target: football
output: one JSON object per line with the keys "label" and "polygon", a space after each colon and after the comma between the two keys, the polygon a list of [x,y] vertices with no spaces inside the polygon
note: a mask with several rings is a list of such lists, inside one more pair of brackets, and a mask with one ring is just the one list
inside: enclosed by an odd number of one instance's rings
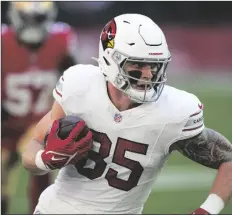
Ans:
{"label": "football", "polygon": [[[70,116],[66,116],[60,119],[59,120],[60,124],[59,129],[57,135],[60,139],[66,139],[74,128],[82,119],[80,117],[69,115]],[[76,139],[77,140],[79,140],[87,134],[89,130],[89,129],[86,124],[83,130],[82,128],[82,130]],[[50,131],[50,128],[46,135],[45,139],[45,143],[46,143],[47,137]]]}

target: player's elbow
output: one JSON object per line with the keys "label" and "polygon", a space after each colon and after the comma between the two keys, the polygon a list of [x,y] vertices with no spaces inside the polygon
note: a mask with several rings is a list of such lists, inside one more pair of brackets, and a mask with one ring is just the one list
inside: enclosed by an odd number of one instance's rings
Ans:
{"label": "player's elbow", "polygon": [[224,162],[220,165],[219,170],[220,172],[226,174],[226,175],[231,177],[232,180],[232,161],[228,161],[230,162]]}
{"label": "player's elbow", "polygon": [[229,185],[230,183],[230,190],[232,187],[232,162],[230,161],[228,162],[223,162],[220,166],[218,170],[218,174],[217,174],[219,178],[223,179],[223,182],[225,179],[228,183]]}
{"label": "player's elbow", "polygon": [[35,159],[33,155],[31,154],[33,153],[31,153],[26,150],[25,150],[22,155],[22,163],[24,168],[28,171],[32,173],[34,172],[32,171],[34,166],[35,166]]}
{"label": "player's elbow", "polygon": [[25,150],[22,154],[22,163],[25,169],[29,171],[31,166],[32,166],[33,162],[33,158],[32,155],[31,155]]}
{"label": "player's elbow", "polygon": [[48,172],[40,170],[40,168],[39,170],[35,164],[35,160],[34,157],[33,157],[29,154],[25,152],[22,155],[22,163],[24,168],[33,175],[44,175],[48,173]]}
{"label": "player's elbow", "polygon": [[43,146],[36,141],[35,143],[35,140],[31,140],[25,148],[22,154],[22,163],[25,169],[31,173],[31,174],[38,175],[42,175],[47,173],[43,172],[39,169],[37,167],[35,163],[35,159],[36,155],[39,150],[43,149]]}

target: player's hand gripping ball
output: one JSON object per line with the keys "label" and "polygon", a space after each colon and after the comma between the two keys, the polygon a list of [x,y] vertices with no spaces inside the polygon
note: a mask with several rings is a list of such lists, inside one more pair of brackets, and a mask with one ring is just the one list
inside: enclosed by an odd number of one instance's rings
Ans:
{"label": "player's hand gripping ball", "polygon": [[50,130],[46,136],[45,141],[46,144],[45,149],[41,156],[44,163],[49,169],[59,169],[69,164],[74,164],[86,156],[88,152],[92,147],[93,140],[92,139],[92,133],[86,124],[84,120],[76,116],[68,116],[54,121]]}

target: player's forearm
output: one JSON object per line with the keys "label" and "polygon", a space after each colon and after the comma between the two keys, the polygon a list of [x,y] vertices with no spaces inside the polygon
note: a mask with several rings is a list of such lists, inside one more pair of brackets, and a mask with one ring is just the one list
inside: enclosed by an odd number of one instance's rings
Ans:
{"label": "player's forearm", "polygon": [[36,156],[39,151],[44,149],[43,145],[36,140],[34,140],[32,139],[26,146],[22,156],[22,160],[23,162],[24,168],[33,174],[38,175],[42,175],[47,173],[46,171],[42,170],[41,169],[37,167],[36,162]]}
{"label": "player's forearm", "polygon": [[200,207],[201,209],[198,209],[191,214],[203,214],[202,209],[207,212],[207,214],[219,214],[221,211],[223,209],[230,199],[232,195],[232,162],[225,162],[220,165],[220,166],[218,170],[218,173],[215,180],[211,190],[210,194],[203,204]]}
{"label": "player's forearm", "polygon": [[232,193],[232,145],[230,141],[221,134],[209,128],[205,128],[202,133],[192,138],[184,140],[178,142],[170,148],[170,151],[177,149],[185,156],[196,162],[208,167],[215,169],[218,169],[218,173],[210,193],[211,193],[201,207],[202,208],[212,214],[218,214],[223,209],[225,205],[231,197]]}
{"label": "player's forearm", "polygon": [[232,195],[232,162],[226,162],[221,165],[218,171],[218,173],[215,180],[211,190],[211,193],[217,194],[220,198],[221,197],[224,202],[227,203],[230,199]]}

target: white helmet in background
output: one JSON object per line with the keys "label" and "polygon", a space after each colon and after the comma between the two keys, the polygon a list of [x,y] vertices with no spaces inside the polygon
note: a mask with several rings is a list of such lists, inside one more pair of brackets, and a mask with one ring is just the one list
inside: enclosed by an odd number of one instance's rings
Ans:
{"label": "white helmet in background", "polygon": [[56,18],[57,14],[57,9],[55,5],[52,1],[46,2],[19,2],[15,1],[10,3],[10,7],[8,13],[8,17],[12,26],[16,32],[19,39],[23,42],[27,44],[35,44],[40,43],[45,40]]}
{"label": "white helmet in background", "polygon": [[[165,37],[161,29],[149,18],[143,15],[137,14],[125,14],[116,17],[105,26],[100,36],[99,51],[99,56],[98,60],[99,66],[104,74],[106,75],[108,81],[112,83],[117,88],[125,93],[135,102],[142,103],[156,101],[162,92],[166,79],[166,70],[168,63],[171,59],[171,56],[166,41]],[[135,62],[141,64],[147,63],[152,65],[152,72],[153,76],[152,80],[144,81],[145,85],[144,89],[140,90],[133,87],[133,82],[138,82],[141,76],[140,75],[136,76],[129,73],[125,72],[124,68],[127,63],[131,63]]]}

